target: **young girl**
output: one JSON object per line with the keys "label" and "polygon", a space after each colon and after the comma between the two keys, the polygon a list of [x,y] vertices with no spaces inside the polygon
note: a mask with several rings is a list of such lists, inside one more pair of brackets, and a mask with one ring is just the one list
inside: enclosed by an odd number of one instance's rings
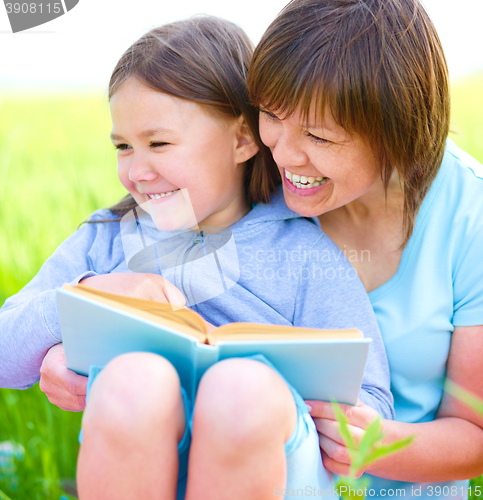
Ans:
{"label": "young girl", "polygon": [[[287,209],[281,191],[275,192],[277,169],[258,136],[256,111],[249,103],[244,82],[252,48],[246,36],[237,26],[213,17],[201,17],[151,30],[126,51],[113,72],[109,93],[113,126],[111,139],[118,152],[119,178],[130,194],[118,206],[97,213],[57,249],[30,284],[6,302],[0,314],[0,385],[22,388],[37,382],[42,363],[42,389],[62,408],[83,409],[84,378],[67,371],[62,353],[61,343],[54,289],[67,282],[145,298],[176,302],[185,300],[209,322],[217,326],[232,321],[248,321],[318,328],[358,328],[372,341],[358,406],[369,405],[388,419],[393,412],[385,354],[372,309],[362,285],[345,257],[314,223]],[[322,466],[316,429],[301,398],[262,357],[226,360],[210,368],[201,380],[195,403],[187,398],[174,368],[161,356],[148,353],[131,353],[117,358],[89,378],[89,396],[83,422],[83,438],[78,465],[78,488],[81,499],[182,498],[273,498],[286,488],[330,488],[330,482]],[[320,180],[301,179],[308,190]],[[159,274],[170,275],[170,284]]]}

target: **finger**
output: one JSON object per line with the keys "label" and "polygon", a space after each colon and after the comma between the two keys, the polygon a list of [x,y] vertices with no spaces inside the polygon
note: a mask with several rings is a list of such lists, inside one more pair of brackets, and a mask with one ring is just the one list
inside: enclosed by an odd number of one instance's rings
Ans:
{"label": "finger", "polygon": [[[364,429],[376,418],[380,415],[372,408],[359,401],[356,406],[345,404],[338,404],[339,408],[345,416],[347,420],[351,425]],[[310,415],[314,418],[324,418],[330,420],[337,420],[332,404],[322,401],[312,401],[306,401],[311,407]]]}
{"label": "finger", "polygon": [[64,347],[63,349],[63,344],[62,342],[54,345],[48,350],[49,354],[54,355],[59,355],[64,357],[65,359]]}
{"label": "finger", "polygon": [[80,375],[74,372],[69,369],[66,369],[66,374],[64,379],[65,383],[65,388],[67,389],[68,393],[74,396],[86,396],[88,377]]}
{"label": "finger", "polygon": [[87,388],[87,377],[78,374],[69,369],[65,365],[65,358],[63,352],[54,353],[56,357],[54,358],[49,354],[50,358],[47,362],[47,356],[41,367],[40,374],[41,372],[40,387],[44,393],[64,391],[69,394],[76,395],[85,396]]}
{"label": "finger", "polygon": [[[340,431],[340,426],[339,422],[327,419],[313,418],[318,432],[322,434],[336,442],[342,445],[345,445],[345,442],[341,436]],[[350,433],[351,433],[354,443],[358,446],[365,433],[365,430],[358,427],[349,424],[348,427]]]}
{"label": "finger", "polygon": [[[324,418],[333,420],[337,420],[333,408],[332,403],[330,402],[315,400],[305,400],[306,403],[310,408],[309,412],[312,417],[316,418]],[[342,410],[342,408],[349,405],[339,404]]]}
{"label": "finger", "polygon": [[74,396],[70,395],[64,396],[53,396],[47,394],[47,397],[51,403],[57,406],[65,411],[71,411],[75,412],[84,411],[86,406],[86,400],[85,396]]}
{"label": "finger", "polygon": [[349,476],[350,472],[350,466],[346,464],[342,464],[338,462],[329,456],[322,449],[321,451],[323,464],[326,469],[332,473],[337,474],[343,476]]}
{"label": "finger", "polygon": [[64,384],[60,385],[41,379],[39,385],[42,392],[44,392],[50,402],[55,405],[65,410],[74,411],[82,411],[85,407],[85,394],[81,394],[79,395],[71,393]]}
{"label": "finger", "polygon": [[163,291],[166,298],[168,302],[172,305],[174,310],[182,308],[186,306],[186,300],[184,296],[181,291],[167,280],[163,278],[162,285]]}
{"label": "finger", "polygon": [[216,329],[217,327],[214,325],[205,320],[205,322],[207,329],[208,333],[210,333]]}
{"label": "finger", "polygon": [[76,374],[76,377],[71,380],[64,380],[53,382],[41,378],[39,386],[42,392],[44,392],[51,403],[65,410],[74,411],[81,411],[85,409],[86,401],[87,377],[83,377]]}
{"label": "finger", "polygon": [[324,435],[319,435],[319,444],[321,449],[331,458],[337,462],[342,463],[340,464],[350,465],[351,460],[348,448],[344,445],[342,445]]}

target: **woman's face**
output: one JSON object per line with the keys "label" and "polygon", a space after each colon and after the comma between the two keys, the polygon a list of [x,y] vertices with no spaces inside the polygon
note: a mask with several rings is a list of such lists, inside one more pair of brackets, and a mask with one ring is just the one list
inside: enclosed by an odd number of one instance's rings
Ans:
{"label": "woman's face", "polygon": [[291,209],[305,216],[316,216],[345,205],[365,194],[377,182],[381,180],[379,164],[370,146],[359,136],[349,134],[335,122],[330,113],[326,111],[323,121],[316,123],[313,113],[307,125],[298,111],[289,117],[281,118],[265,109],[260,114],[260,133],[262,141],[269,147],[282,176],[285,200]]}

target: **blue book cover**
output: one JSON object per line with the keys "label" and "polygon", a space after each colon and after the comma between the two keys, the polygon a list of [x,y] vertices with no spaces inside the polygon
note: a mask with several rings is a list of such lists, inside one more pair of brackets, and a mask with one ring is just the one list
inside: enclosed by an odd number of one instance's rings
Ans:
{"label": "blue book cover", "polygon": [[73,287],[66,285],[57,291],[58,308],[67,366],[79,374],[87,375],[90,365],[103,366],[116,356],[127,352],[144,351],[160,354],[170,361],[177,370],[182,384],[190,397],[194,400],[200,378],[211,365],[226,358],[263,354],[298,392],[306,399],[335,400],[342,403],[356,404],[362,380],[370,339],[365,339],[358,330],[312,330],[294,327],[240,323],[225,325],[208,334],[203,319],[195,312],[185,308],[174,312],[169,305],[114,295],[80,286]]}

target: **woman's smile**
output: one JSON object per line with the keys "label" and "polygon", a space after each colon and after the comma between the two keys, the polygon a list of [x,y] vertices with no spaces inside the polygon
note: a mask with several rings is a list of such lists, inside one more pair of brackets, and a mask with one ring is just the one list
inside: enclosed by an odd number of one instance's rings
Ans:
{"label": "woman's smile", "polygon": [[381,181],[380,166],[371,148],[363,138],[355,134],[350,134],[336,123],[330,112],[326,110],[322,120],[318,120],[314,112],[309,118],[308,124],[299,111],[290,116],[279,118],[273,112],[264,111],[260,113],[260,133],[262,140],[270,149],[282,176],[285,199],[291,209],[305,216],[316,216],[343,206],[360,197],[372,188],[376,182]]}
{"label": "woman's smile", "polygon": [[304,175],[294,174],[286,169],[283,169],[283,178],[284,184],[287,188],[291,192],[301,196],[309,196],[321,191],[330,180],[329,178],[320,176],[315,177],[311,176],[308,177]]}

